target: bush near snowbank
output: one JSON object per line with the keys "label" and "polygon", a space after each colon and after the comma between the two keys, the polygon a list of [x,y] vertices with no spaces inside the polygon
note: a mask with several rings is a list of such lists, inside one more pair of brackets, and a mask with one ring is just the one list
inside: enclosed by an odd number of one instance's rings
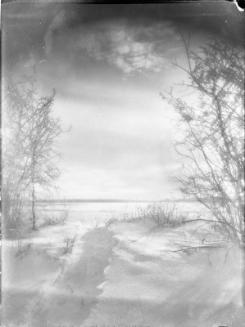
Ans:
{"label": "bush near snowbank", "polygon": [[[175,206],[171,205],[150,204],[145,208],[139,208],[134,216],[126,217],[120,221],[131,223],[137,222],[149,223],[153,223],[153,225],[160,228],[163,227],[170,227],[174,228],[180,226],[186,222],[186,218],[178,212]],[[111,224],[118,222],[118,219],[112,218],[105,223],[108,228]]]}
{"label": "bush near snowbank", "polygon": [[144,209],[142,209],[141,218],[145,220],[146,221],[151,221],[158,227],[177,227],[183,224],[186,220],[184,216],[178,213],[178,212],[175,206],[171,205],[164,205],[164,206],[157,204],[153,204],[148,206]]}

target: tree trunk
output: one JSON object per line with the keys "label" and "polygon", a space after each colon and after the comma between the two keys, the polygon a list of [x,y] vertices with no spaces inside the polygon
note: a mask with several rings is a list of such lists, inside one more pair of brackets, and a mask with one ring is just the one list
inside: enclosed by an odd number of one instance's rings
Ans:
{"label": "tree trunk", "polygon": [[33,182],[32,187],[32,229],[35,230],[36,230],[36,220],[35,205],[35,187]]}

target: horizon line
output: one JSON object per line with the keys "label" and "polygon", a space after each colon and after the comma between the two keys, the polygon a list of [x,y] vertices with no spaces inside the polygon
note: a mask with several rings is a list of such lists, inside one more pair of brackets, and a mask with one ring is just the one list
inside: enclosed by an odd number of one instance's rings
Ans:
{"label": "horizon line", "polygon": [[189,199],[179,198],[173,199],[169,198],[156,200],[150,199],[129,199],[107,198],[109,199],[101,198],[68,198],[70,199],[63,198],[60,198],[56,199],[38,199],[35,201],[40,203],[45,202],[43,203],[48,202],[46,203],[53,202],[58,202],[79,203],[87,203],[85,202],[97,203],[101,202],[107,203],[111,202],[118,203],[124,203],[128,202],[130,203],[143,202],[141,203],[148,202],[184,202],[182,201],[189,202],[197,201],[194,199]]}

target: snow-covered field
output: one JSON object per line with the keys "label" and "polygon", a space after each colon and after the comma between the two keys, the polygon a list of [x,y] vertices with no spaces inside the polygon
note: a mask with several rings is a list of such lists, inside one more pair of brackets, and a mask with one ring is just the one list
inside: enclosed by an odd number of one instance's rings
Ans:
{"label": "snow-covered field", "polygon": [[[245,326],[244,313],[241,306],[241,270],[239,250],[234,246],[224,243],[221,237],[209,227],[199,222],[188,223],[175,228],[155,228],[153,222],[140,220],[127,220],[138,215],[149,203],[75,203],[77,204],[41,205],[39,209],[40,217],[40,227],[38,231],[30,231],[21,239],[5,240],[3,246],[3,307],[2,327],[22,326],[35,327],[161,327],[216,327],[220,326],[235,327]],[[178,210],[193,216],[199,209],[191,203],[177,203]],[[112,218],[112,223],[107,223]]]}

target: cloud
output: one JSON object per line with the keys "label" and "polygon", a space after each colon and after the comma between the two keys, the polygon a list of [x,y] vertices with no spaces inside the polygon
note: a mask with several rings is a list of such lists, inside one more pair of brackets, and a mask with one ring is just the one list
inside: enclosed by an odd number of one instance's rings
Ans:
{"label": "cloud", "polygon": [[166,23],[156,24],[153,26],[139,26],[127,25],[124,23],[101,23],[82,33],[76,43],[76,47],[86,52],[91,57],[98,61],[104,61],[115,66],[127,74],[138,72],[150,71],[155,72],[161,71],[167,64],[166,56],[168,51],[176,47],[176,41],[178,41],[175,31],[171,24],[164,22]]}
{"label": "cloud", "polygon": [[[189,31],[203,42],[203,36],[208,34],[212,37],[218,37],[222,36],[233,42],[241,43],[243,27],[243,18],[234,5],[227,2],[210,3],[206,2],[174,5],[170,4],[149,4],[145,5],[133,4],[129,5],[123,4],[112,5],[108,4],[94,4],[68,3],[52,1],[11,1],[11,3],[6,3],[2,6],[3,30],[3,41],[4,61],[9,64],[8,69],[13,69],[13,65],[22,64],[32,52],[37,56],[37,60],[44,59],[55,50],[58,56],[67,50],[66,57],[75,49],[71,46],[76,43],[76,38],[86,36],[91,26],[97,26],[95,33],[97,38],[101,29],[107,25],[109,30],[119,22],[124,22],[124,25],[131,25],[129,29],[122,28],[133,37],[129,41],[133,59],[128,58],[120,53],[115,52],[110,59],[115,66],[128,72],[143,70],[143,61],[145,61],[144,67],[151,69],[158,66],[156,63],[155,48],[151,57],[146,60],[142,55],[137,60],[132,46],[135,42],[144,43],[136,40],[134,30],[138,25],[138,33],[143,32],[147,37],[147,32],[161,24],[160,32],[164,38],[168,25],[177,26],[184,32]],[[109,32],[104,29],[102,38],[110,41]],[[56,49],[57,34],[60,34],[60,47]],[[102,49],[102,54],[108,58],[108,54]],[[144,44],[144,48],[149,53],[148,45]],[[96,45],[94,53],[98,54]],[[78,29],[79,34],[75,36]],[[168,47],[168,43],[163,45]]]}
{"label": "cloud", "polygon": [[53,53],[57,59],[61,54],[66,57],[69,56],[69,60],[76,60],[80,57],[81,62],[87,58],[100,64],[106,64],[116,68],[127,74],[162,71],[168,64],[168,57],[172,56],[173,52],[178,53],[178,49],[175,44],[179,42],[177,34],[173,25],[168,22],[155,23],[148,25],[130,23],[124,20],[118,21],[104,21],[92,24],[82,24],[76,29],[69,29],[64,22],[65,18],[66,20],[64,11],[60,11],[54,18],[51,23],[46,34],[45,39],[46,54]]}

